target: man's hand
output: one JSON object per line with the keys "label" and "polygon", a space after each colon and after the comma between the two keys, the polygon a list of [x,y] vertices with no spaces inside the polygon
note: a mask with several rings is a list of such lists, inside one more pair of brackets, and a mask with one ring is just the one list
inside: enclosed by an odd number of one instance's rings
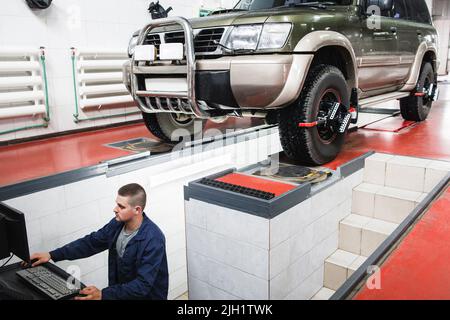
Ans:
{"label": "man's hand", "polygon": [[[51,256],[50,253],[34,253],[30,258],[31,261],[36,260],[32,265],[32,267],[36,267],[37,266],[48,262],[51,260]],[[23,262],[22,261],[22,266],[27,266],[27,263]]]}
{"label": "man's hand", "polygon": [[75,297],[75,300],[101,300],[102,298],[102,294],[101,290],[100,290],[94,286],[89,286],[79,292],[81,294],[87,296],[81,297]]}

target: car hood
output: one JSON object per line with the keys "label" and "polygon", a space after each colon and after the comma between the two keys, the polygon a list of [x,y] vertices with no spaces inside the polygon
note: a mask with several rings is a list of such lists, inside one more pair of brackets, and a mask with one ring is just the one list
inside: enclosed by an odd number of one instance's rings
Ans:
{"label": "car hood", "polygon": [[[246,11],[229,13],[214,15],[200,18],[188,19],[194,29],[197,29],[247,24],[254,24],[277,21],[300,21],[304,23],[312,23],[319,20],[322,17],[326,17],[335,14],[335,11],[341,11],[343,10],[336,6],[330,6],[326,9],[321,9],[310,7],[301,8],[297,7],[287,8],[281,8],[253,11]],[[180,30],[180,26],[168,26],[170,27],[156,28],[152,32],[163,32]]]}

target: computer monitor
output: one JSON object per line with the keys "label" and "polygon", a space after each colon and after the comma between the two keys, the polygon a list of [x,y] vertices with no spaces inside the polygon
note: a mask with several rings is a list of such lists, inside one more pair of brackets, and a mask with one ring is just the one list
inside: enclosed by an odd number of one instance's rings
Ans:
{"label": "computer monitor", "polygon": [[23,213],[1,202],[0,203],[0,259],[8,258],[12,253],[24,261],[29,262],[30,258],[26,227],[25,218]]}

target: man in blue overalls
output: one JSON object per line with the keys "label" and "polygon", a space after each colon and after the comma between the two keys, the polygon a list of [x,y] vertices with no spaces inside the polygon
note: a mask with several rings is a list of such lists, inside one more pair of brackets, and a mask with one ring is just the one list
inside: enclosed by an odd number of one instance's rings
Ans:
{"label": "man in blue overalls", "polygon": [[33,267],[49,261],[75,260],[88,257],[109,249],[109,286],[103,290],[90,286],[79,292],[86,296],[75,299],[84,300],[160,299],[167,299],[168,289],[168,272],[165,245],[165,238],[158,226],[149,219],[143,211],[146,204],[146,192],[139,184],[128,184],[119,189],[114,210],[116,217],[101,229],[49,253],[39,253],[31,255],[31,260],[38,259],[33,263]]}

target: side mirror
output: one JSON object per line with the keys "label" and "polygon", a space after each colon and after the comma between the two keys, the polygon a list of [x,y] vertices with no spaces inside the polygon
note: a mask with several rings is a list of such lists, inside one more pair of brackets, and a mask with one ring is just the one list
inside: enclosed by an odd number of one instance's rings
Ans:
{"label": "side mirror", "polygon": [[[384,12],[392,10],[393,6],[393,0],[367,0],[366,3],[366,10],[373,6],[375,6],[379,8],[380,12]],[[367,12],[368,15],[371,15],[370,12]]]}

